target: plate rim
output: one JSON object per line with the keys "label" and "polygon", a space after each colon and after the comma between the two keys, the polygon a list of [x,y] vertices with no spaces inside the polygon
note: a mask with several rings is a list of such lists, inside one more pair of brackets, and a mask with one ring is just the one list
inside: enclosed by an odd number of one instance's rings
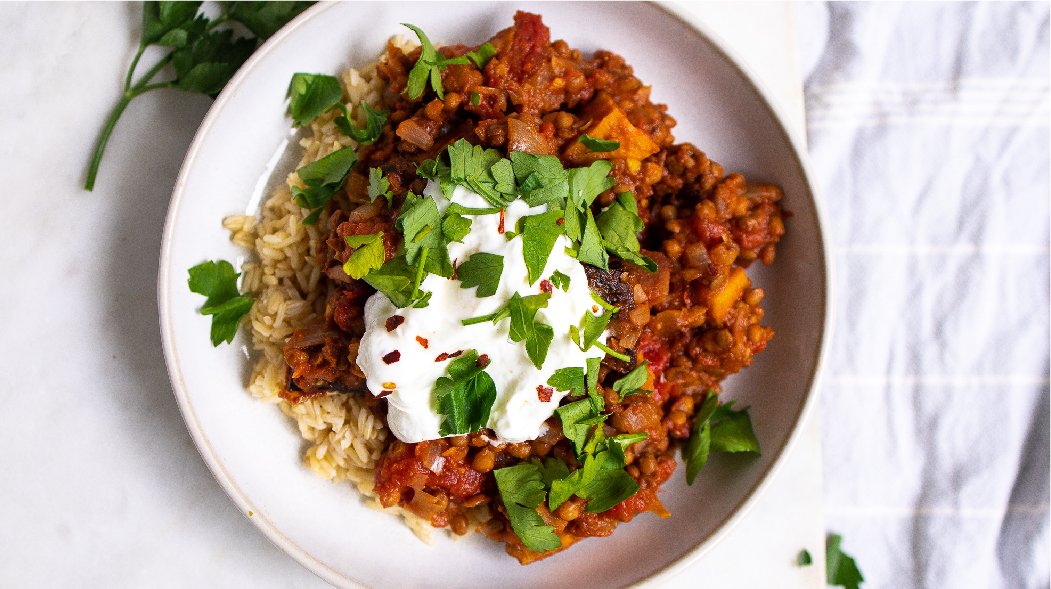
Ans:
{"label": "plate rim", "polygon": [[[255,511],[252,502],[223,465],[199,421],[184,382],[172,326],[172,303],[169,295],[172,278],[169,268],[173,244],[172,235],[183,195],[183,189],[205,137],[231,95],[237,91],[250,71],[287,37],[309,20],[331,8],[335,3],[321,2],[304,11],[271,37],[245,61],[214,101],[196,132],[181,166],[173,189],[162,232],[157,283],[157,301],[161,340],[169,379],[187,430],[215,480],[248,520],[264,533],[268,540],[322,580],[339,587],[368,587],[334,569],[294,542],[261,512]],[[680,2],[661,1],[649,3],[707,40],[753,91],[776,122],[782,137],[790,147],[795,165],[799,169],[815,214],[816,232],[820,247],[823,284],[822,327],[818,342],[814,368],[808,378],[809,384],[788,436],[770,464],[738,504],[718,525],[714,532],[673,561],[631,584],[636,586],[669,580],[697,561],[727,536],[751,510],[782,469],[785,458],[797,445],[804,425],[811,419],[816,405],[832,332],[833,311],[832,304],[833,269],[828,241],[825,234],[826,216],[802,142],[786,128],[784,109],[765,85],[731,46],[706,24],[692,17]]]}

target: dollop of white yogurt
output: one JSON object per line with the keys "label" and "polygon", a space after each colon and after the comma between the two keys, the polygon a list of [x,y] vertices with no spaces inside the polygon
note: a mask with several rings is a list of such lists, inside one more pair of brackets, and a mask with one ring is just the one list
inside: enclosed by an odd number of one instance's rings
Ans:
{"label": "dollop of white yogurt", "polygon": [[[449,256],[457,265],[479,251],[503,256],[504,266],[497,291],[493,296],[478,298],[474,288],[461,288],[461,282],[431,274],[424,279],[420,288],[433,294],[425,308],[397,308],[383,293],[375,293],[365,304],[366,331],[360,343],[357,363],[367,377],[367,386],[374,396],[388,390],[388,424],[395,437],[407,443],[440,438],[439,429],[442,419],[433,396],[433,386],[455,358],[435,361],[440,355],[473,349],[491,359],[486,371],[495,383],[497,394],[487,425],[501,441],[520,442],[538,438],[544,424],[568,392],[553,391],[549,401],[541,401],[537,386],[547,387],[547,380],[559,368],[584,367],[588,357],[601,357],[605,354],[595,346],[584,352],[569,338],[569,326],[579,324],[584,313],[600,314],[602,310],[593,300],[582,264],[564,251],[572,243],[563,235],[557,240],[540,279],[529,286],[521,236],[508,240],[499,229],[499,214],[472,216],[471,232],[459,243],[449,243]],[[557,270],[570,277],[568,292],[553,287],[548,305],[537,312],[536,320],[551,326],[555,333],[541,370],[536,368],[528,357],[524,343],[509,340],[509,319],[463,326],[461,320],[486,315],[503,308],[515,292],[523,296],[541,293],[541,283]],[[458,185],[447,200],[437,184],[431,180],[424,192],[443,212],[451,201],[467,207],[490,207],[482,197]],[[511,232],[520,218],[546,212],[546,205],[531,208],[523,200],[515,200],[506,207],[504,225]],[[405,319],[392,331],[386,330],[386,320],[395,314]],[[401,353],[398,361],[387,364],[382,358],[394,351]],[[605,333],[598,340],[605,343]]]}

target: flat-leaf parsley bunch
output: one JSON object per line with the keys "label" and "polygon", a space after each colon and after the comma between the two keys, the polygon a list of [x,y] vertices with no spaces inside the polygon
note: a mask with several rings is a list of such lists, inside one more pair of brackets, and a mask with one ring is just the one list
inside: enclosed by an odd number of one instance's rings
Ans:
{"label": "flat-leaf parsley bunch", "polygon": [[[211,19],[201,12],[202,2],[165,2],[144,2],[141,39],[126,76],[122,95],[107,119],[96,143],[87,173],[85,190],[93,189],[104,151],[117,122],[132,100],[150,91],[171,88],[215,97],[244,62],[264,41],[289,21],[313,3],[297,1],[267,2],[263,1],[219,2],[219,15]],[[135,73],[145,52],[150,47],[166,48],[167,52],[134,82]],[[167,70],[171,73],[167,79],[158,80],[158,76]]]}

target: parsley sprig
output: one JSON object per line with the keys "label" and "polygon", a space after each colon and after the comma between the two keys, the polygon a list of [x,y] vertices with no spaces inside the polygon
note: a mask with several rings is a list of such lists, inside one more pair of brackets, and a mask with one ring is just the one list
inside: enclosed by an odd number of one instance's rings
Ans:
{"label": "parsley sprig", "polygon": [[433,391],[438,411],[443,417],[439,430],[440,436],[459,435],[475,432],[486,426],[492,406],[496,398],[496,388],[493,380],[485,371],[486,364],[475,350],[470,350],[451,362],[447,369],[447,374],[436,381]]}
{"label": "parsley sprig", "polygon": [[[86,175],[85,190],[93,190],[104,152],[117,123],[132,100],[151,91],[163,89],[176,89],[215,97],[244,62],[258,46],[282,26],[309,6],[313,2],[221,2],[219,17],[211,18],[199,13],[202,2],[144,2],[140,42],[127,72],[121,97],[106,120],[95,146]],[[135,75],[142,57],[149,47],[160,47],[169,50],[135,81]],[[238,36],[227,24],[238,22],[251,34]],[[168,69],[173,75],[165,81],[157,81],[157,76]]]}
{"label": "parsley sprig", "polygon": [[468,57],[444,58],[435,48],[427,36],[420,28],[408,23],[401,23],[406,27],[413,31],[419,39],[421,46],[421,55],[409,73],[406,89],[406,94],[410,100],[417,100],[422,96],[428,81],[439,99],[444,99],[441,77],[441,71],[449,65],[458,64],[470,64]]}
{"label": "parsley sprig", "polygon": [[747,408],[740,410],[733,409],[734,401],[720,405],[716,395],[709,392],[696,415],[690,438],[682,450],[686,464],[686,476],[688,484],[692,485],[699,471],[705,466],[712,451],[731,453],[753,453],[758,455],[760,451],[758,441],[755,436]]}
{"label": "parsley sprig", "polygon": [[343,93],[338,78],[326,74],[294,73],[287,92],[289,99],[289,111],[295,125],[299,127],[306,125],[322,114],[334,108],[338,109],[342,114],[334,120],[336,124],[342,132],[360,145],[367,145],[373,143],[380,137],[388,115],[387,111],[376,111],[362,100],[359,104],[359,109],[364,113],[365,125],[360,128],[356,126],[349,110],[342,102]]}
{"label": "parsley sprig", "polygon": [[235,272],[233,266],[225,260],[203,262],[189,269],[188,287],[190,291],[208,297],[199,312],[203,315],[211,316],[210,338],[212,345],[216,347],[222,342],[231,343],[236,333],[241,320],[251,309],[253,301],[250,297],[240,294],[237,285],[237,278],[241,275]]}

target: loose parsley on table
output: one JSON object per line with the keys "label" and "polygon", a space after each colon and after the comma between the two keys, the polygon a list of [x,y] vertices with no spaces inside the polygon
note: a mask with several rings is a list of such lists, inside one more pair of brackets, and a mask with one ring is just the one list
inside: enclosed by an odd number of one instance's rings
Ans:
{"label": "loose parsley on table", "polygon": [[838,534],[829,534],[826,539],[826,581],[829,586],[840,586],[846,589],[858,589],[864,578],[857,566],[856,560],[841,550],[842,537]]}
{"label": "loose parsley on table", "polygon": [[[103,154],[116,124],[132,100],[150,91],[171,88],[215,97],[244,62],[267,38],[314,2],[219,2],[220,14],[214,19],[199,13],[202,2],[167,1],[163,2],[144,2],[140,42],[127,72],[121,97],[106,120],[95,146],[88,168],[84,188],[89,191],[93,190]],[[141,59],[148,47],[161,47],[169,50],[133,83]],[[227,24],[237,22],[248,30],[248,35],[237,35]],[[157,76],[167,69],[172,75],[167,81],[155,81]]]}
{"label": "loose parsley on table", "polygon": [[237,285],[237,278],[241,275],[235,272],[233,266],[225,260],[203,262],[189,269],[188,288],[193,292],[208,297],[199,312],[203,315],[211,315],[210,337],[212,345],[216,347],[222,342],[231,343],[234,338],[241,320],[251,309],[253,301],[249,296],[240,294]]}

